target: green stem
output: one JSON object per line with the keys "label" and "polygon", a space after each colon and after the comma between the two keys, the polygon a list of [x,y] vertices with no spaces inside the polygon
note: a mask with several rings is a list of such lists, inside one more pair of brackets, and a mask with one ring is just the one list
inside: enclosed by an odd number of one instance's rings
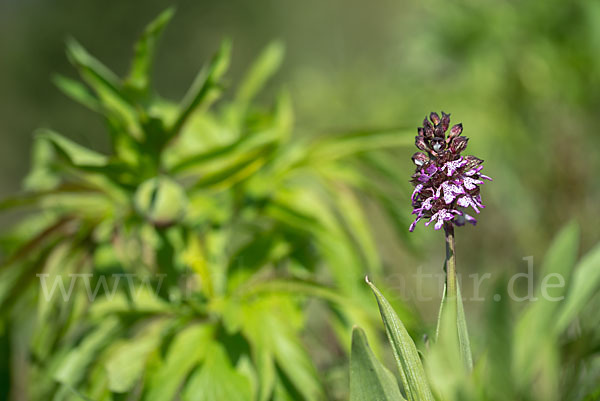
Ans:
{"label": "green stem", "polygon": [[457,295],[456,272],[455,246],[454,229],[453,224],[447,221],[444,225],[446,248],[446,260],[445,262],[447,297],[451,299],[455,300]]}

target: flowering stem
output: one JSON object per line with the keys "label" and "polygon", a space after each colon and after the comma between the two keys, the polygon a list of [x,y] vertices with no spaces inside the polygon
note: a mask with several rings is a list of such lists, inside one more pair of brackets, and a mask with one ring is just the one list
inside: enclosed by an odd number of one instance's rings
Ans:
{"label": "flowering stem", "polygon": [[446,252],[445,271],[446,269],[446,281],[447,295],[448,299],[452,299],[455,300],[457,295],[456,274],[455,244],[454,229],[452,222],[445,222],[444,227],[445,232]]}

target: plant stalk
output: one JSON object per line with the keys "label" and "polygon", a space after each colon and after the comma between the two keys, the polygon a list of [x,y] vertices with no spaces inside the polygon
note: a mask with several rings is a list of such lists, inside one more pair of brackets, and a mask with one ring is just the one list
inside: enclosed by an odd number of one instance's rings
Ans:
{"label": "plant stalk", "polygon": [[446,252],[445,270],[446,272],[446,281],[447,295],[448,299],[456,300],[457,294],[456,271],[455,245],[454,228],[451,222],[446,222],[444,225],[445,234]]}

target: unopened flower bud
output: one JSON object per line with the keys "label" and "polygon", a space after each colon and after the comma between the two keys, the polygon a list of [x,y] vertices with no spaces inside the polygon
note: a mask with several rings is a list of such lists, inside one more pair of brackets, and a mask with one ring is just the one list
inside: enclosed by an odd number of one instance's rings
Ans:
{"label": "unopened flower bud", "polygon": [[463,130],[462,123],[460,123],[455,125],[450,129],[449,138],[450,139],[460,136]]}
{"label": "unopened flower bud", "polygon": [[457,137],[453,138],[450,144],[450,149],[453,153],[458,154],[465,150],[467,146],[468,138],[458,136],[460,137]]}
{"label": "unopened flower bud", "polygon": [[430,151],[430,149],[426,142],[425,138],[422,136],[416,136],[415,139],[415,144],[418,149],[425,151]]}
{"label": "unopened flower bud", "polygon": [[444,133],[446,132],[449,126],[450,120],[450,114],[447,114],[442,111],[441,126]]}
{"label": "unopened flower bud", "polygon": [[430,138],[434,136],[433,126],[425,116],[425,118],[423,122],[423,126],[425,133],[425,135],[423,135],[427,138]]}
{"label": "unopened flower bud", "polygon": [[412,157],[412,159],[415,165],[420,166],[418,167],[422,166],[429,161],[429,157],[424,153],[420,152],[416,152]]}
{"label": "unopened flower bud", "polygon": [[436,127],[440,122],[440,118],[439,115],[435,112],[431,112],[430,115],[430,119]]}
{"label": "unopened flower bud", "polygon": [[439,138],[442,140],[446,139],[445,138],[445,135],[442,125],[437,125],[435,128],[434,133],[434,137]]}
{"label": "unopened flower bud", "polygon": [[483,160],[471,155],[466,155],[468,156],[464,156],[464,157],[467,162],[465,166],[465,170],[467,171],[472,169],[478,166],[483,163]]}

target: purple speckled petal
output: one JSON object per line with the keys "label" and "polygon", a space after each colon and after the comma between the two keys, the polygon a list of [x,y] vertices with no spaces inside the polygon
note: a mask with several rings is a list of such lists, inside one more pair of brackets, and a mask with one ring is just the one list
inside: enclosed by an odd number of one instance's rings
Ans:
{"label": "purple speckled petal", "polygon": [[437,198],[431,197],[429,198],[427,198],[422,204],[422,208],[425,210],[431,210],[432,206],[433,208],[432,202]]}
{"label": "purple speckled petal", "polygon": [[418,216],[411,224],[409,228],[409,232],[413,232],[416,226],[416,225],[421,218],[421,216]]}
{"label": "purple speckled petal", "polygon": [[481,165],[464,173],[465,175],[470,176],[471,176],[477,173],[483,169],[483,166]]}
{"label": "purple speckled petal", "polygon": [[439,214],[439,212],[438,212],[431,216],[431,217],[428,221],[424,223],[425,226],[429,226],[431,223],[431,222],[435,220]]}
{"label": "purple speckled petal", "polygon": [[473,217],[465,213],[464,212],[464,217],[466,221],[475,226],[477,224],[477,220]]}
{"label": "purple speckled petal", "polygon": [[483,184],[483,181],[471,178],[472,177],[462,177],[462,183],[465,188],[469,190],[472,190],[476,188],[476,184]]}
{"label": "purple speckled petal", "polygon": [[438,189],[436,193],[436,197],[440,198],[440,192],[443,191],[444,195],[444,202],[449,205],[457,196],[465,193],[464,189],[460,186],[452,182],[447,181],[442,183],[442,184]]}
{"label": "purple speckled petal", "polygon": [[458,205],[466,208],[470,206],[473,208],[476,213],[480,213],[479,208],[477,207],[481,205],[477,203],[474,198],[468,195],[465,195],[460,198],[457,200]]}
{"label": "purple speckled petal", "polygon": [[425,174],[422,174],[417,178],[419,182],[425,183],[429,181],[431,177]]}
{"label": "purple speckled petal", "polygon": [[451,176],[461,167],[467,164],[467,160],[466,160],[461,157],[462,158],[456,159],[458,160],[446,162],[442,168],[442,170],[446,169],[447,171],[447,176]]}
{"label": "purple speckled petal", "polygon": [[476,202],[477,206],[479,206],[481,208],[485,208],[485,205],[482,204],[481,196],[479,194],[474,197],[474,201]]}
{"label": "purple speckled petal", "polygon": [[490,181],[494,181],[493,180],[491,177],[481,174],[480,174],[480,178],[485,179]]}
{"label": "purple speckled petal", "polygon": [[436,230],[440,230],[438,229],[442,228],[444,221],[442,219],[438,219],[438,220],[434,226],[435,231]]}
{"label": "purple speckled petal", "polygon": [[438,171],[438,169],[434,164],[430,164],[425,171],[427,174],[431,176],[432,175]]}
{"label": "purple speckled petal", "polygon": [[411,199],[413,201],[415,201],[417,194],[423,189],[423,185],[422,184],[418,184],[415,188],[412,194]]}
{"label": "purple speckled petal", "polygon": [[429,226],[433,221],[436,221],[434,228],[435,230],[439,230],[443,225],[445,221],[448,221],[453,219],[454,218],[454,214],[444,209],[442,209],[433,215],[430,219],[430,220],[425,223],[425,226]]}

